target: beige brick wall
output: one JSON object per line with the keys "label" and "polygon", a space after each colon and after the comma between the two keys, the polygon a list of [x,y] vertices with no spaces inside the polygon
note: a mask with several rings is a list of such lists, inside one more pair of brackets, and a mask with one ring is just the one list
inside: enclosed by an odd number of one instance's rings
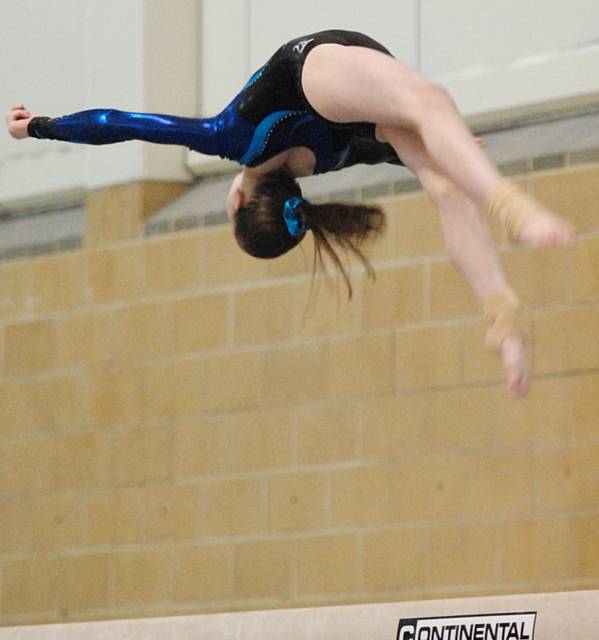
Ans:
{"label": "beige brick wall", "polygon": [[[599,166],[528,175],[523,184],[579,225],[582,234],[574,249],[546,251],[504,250],[505,267],[527,306],[534,351],[534,384],[528,399],[516,403],[507,397],[498,363],[483,347],[484,328],[476,301],[446,259],[432,208],[420,194],[386,201],[388,233],[370,252],[379,276],[375,286],[356,268],[354,275],[355,298],[349,306],[322,282],[310,306],[310,246],[271,263],[252,260],[237,249],[227,228],[213,228],[146,240],[128,232],[95,195],[93,237],[84,251],[0,264],[0,624],[134,616],[599,587]],[[139,202],[139,192],[116,193],[103,198],[109,203]]]}

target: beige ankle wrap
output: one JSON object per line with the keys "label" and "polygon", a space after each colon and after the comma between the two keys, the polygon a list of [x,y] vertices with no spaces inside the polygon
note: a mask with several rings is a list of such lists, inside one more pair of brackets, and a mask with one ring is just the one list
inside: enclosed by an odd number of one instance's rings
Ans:
{"label": "beige ankle wrap", "polygon": [[484,303],[484,315],[489,327],[486,335],[485,344],[487,348],[494,350],[499,350],[504,339],[511,335],[521,335],[525,337],[525,328],[522,320],[519,301],[516,295],[512,289],[507,288],[499,290],[487,298]]}
{"label": "beige ankle wrap", "polygon": [[516,243],[519,239],[522,228],[525,222],[535,210],[542,206],[533,198],[524,193],[518,186],[503,178],[492,191],[483,206],[484,212],[499,221],[507,232],[509,240]]}

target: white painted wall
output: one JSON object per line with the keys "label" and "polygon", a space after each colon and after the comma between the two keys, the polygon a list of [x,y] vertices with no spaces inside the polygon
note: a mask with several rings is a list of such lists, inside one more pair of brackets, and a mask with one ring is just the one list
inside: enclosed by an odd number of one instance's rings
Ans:
{"label": "white painted wall", "polygon": [[562,102],[574,102],[586,97],[595,99],[599,91],[599,77],[596,72],[599,61],[599,3],[593,0],[488,0],[482,3],[478,0],[421,0],[421,72],[447,87],[455,97],[462,112],[474,122],[494,113],[518,114]]}
{"label": "white painted wall", "polygon": [[[54,0],[21,0],[17,3],[0,2],[0,104],[4,113],[16,102],[24,102],[33,113],[52,116],[97,107],[112,107],[120,109],[172,113],[192,116],[197,113],[199,40],[198,0]],[[88,147],[51,141],[11,140],[3,126],[0,135],[0,203],[79,189],[92,189],[137,180],[190,180],[186,149],[136,143],[99,147]]]}
{"label": "white painted wall", "polygon": [[[477,123],[497,114],[512,115],[556,103],[585,100],[599,97],[599,3],[595,0],[451,0],[326,0],[277,0],[20,0],[18,4],[0,2],[0,106],[5,112],[13,102],[24,101],[32,110],[52,116],[98,106],[193,115],[211,115],[219,111],[241,87],[249,75],[285,40],[324,28],[345,28],[363,31],[380,40],[399,58],[450,89],[464,114]],[[214,159],[191,154],[182,149],[132,143],[101,148],[89,148],[46,141],[12,141],[3,130],[0,134],[0,202],[77,188],[94,188],[138,179],[177,180],[189,178],[187,160],[195,171],[215,169]]]}
{"label": "white painted wall", "polygon": [[422,72],[431,75],[471,68],[481,65],[499,65],[533,56],[583,48],[592,44],[599,44],[599,3],[589,0],[488,0],[484,2],[477,0],[422,0]]}
{"label": "white painted wall", "polygon": [[[83,27],[86,21],[86,3],[79,0],[60,0],[56,2],[45,2],[38,0],[22,0],[18,5],[8,2],[0,2],[0,101],[3,115],[14,103],[24,102],[31,110],[51,114],[65,113],[74,105],[84,105],[87,87],[86,33]],[[33,141],[13,141],[2,126],[0,134],[0,201],[32,194],[72,187],[83,183],[85,155],[82,148],[71,146],[60,147],[50,142],[43,146]]]}

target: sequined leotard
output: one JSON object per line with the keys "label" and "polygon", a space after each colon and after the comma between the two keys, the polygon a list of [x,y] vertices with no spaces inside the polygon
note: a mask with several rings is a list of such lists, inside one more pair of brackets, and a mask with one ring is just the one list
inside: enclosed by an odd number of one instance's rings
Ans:
{"label": "sequined leotard", "polygon": [[360,33],[340,30],[329,30],[297,38],[284,45],[250,79],[242,90],[221,113],[214,117],[202,119],[166,115],[129,112],[110,109],[95,109],[55,118],[36,117],[29,122],[29,135],[38,138],[46,138],[78,143],[102,145],[135,139],[158,143],[182,145],[208,155],[218,155],[247,166],[257,166],[291,147],[306,147],[314,152],[316,159],[315,173],[325,173],[358,164],[401,163],[392,147],[376,140],[374,123],[337,124],[324,119],[309,104],[302,89],[301,74],[306,55],[317,45],[327,43],[368,47],[390,55],[387,49],[374,40]]}

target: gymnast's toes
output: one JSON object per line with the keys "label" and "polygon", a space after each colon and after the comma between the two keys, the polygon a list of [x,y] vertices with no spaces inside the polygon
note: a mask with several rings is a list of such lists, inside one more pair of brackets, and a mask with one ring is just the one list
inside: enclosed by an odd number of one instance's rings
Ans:
{"label": "gymnast's toes", "polygon": [[505,338],[501,346],[501,356],[503,367],[507,376],[509,390],[512,395],[516,397],[523,397],[527,395],[529,387],[529,374],[528,370],[525,345],[520,335],[513,335]]}
{"label": "gymnast's toes", "polygon": [[520,244],[533,247],[566,246],[573,244],[576,238],[576,231],[575,227],[565,220],[554,214],[549,211],[542,210],[524,222],[518,238]]}

